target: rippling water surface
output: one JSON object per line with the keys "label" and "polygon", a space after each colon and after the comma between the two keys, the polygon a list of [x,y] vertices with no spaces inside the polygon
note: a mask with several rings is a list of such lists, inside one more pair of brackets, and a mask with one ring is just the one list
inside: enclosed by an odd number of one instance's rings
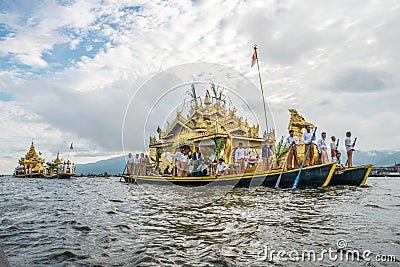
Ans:
{"label": "rippling water surface", "polygon": [[[12,266],[253,266],[283,266],[287,264],[297,266],[367,266],[390,266],[399,265],[400,253],[400,178],[369,178],[367,188],[345,187],[302,190],[275,190],[266,188],[246,189],[232,189],[213,186],[211,195],[204,195],[196,189],[179,190],[166,186],[135,185],[120,183],[118,178],[76,178],[69,180],[23,179],[4,176],[0,181],[0,243]],[[369,262],[365,259],[350,264],[326,258],[318,262],[297,262],[287,257],[262,259],[264,249],[292,251],[313,250],[318,253],[323,249],[336,248],[337,239],[345,239],[348,245],[346,249],[369,250],[375,255],[396,255],[397,262],[387,263]]]}

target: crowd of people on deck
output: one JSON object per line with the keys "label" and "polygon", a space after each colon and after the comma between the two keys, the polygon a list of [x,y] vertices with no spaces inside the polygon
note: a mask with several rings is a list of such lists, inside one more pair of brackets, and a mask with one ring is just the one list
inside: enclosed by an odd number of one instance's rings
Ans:
{"label": "crowd of people on deck", "polygon": [[[262,171],[267,171],[271,169],[272,163],[274,158],[273,147],[268,141],[264,141],[261,148],[261,154],[262,160],[257,156],[250,156],[250,150],[241,143],[234,149],[234,161],[233,168],[228,166],[223,158],[216,160],[216,156],[212,155],[208,158],[204,158],[198,147],[192,152],[189,146],[180,147],[174,155],[174,161],[175,165],[171,169],[169,165],[163,170],[156,170],[150,161],[148,156],[143,153],[133,156],[132,153],[128,153],[127,166],[127,171],[128,175],[137,175],[141,176],[150,175],[160,175],[182,177],[194,176],[195,177],[213,175],[219,176],[227,174],[242,174],[250,167],[262,161]],[[328,154],[327,136],[326,132],[321,132],[321,137],[315,143],[315,138],[314,134],[311,130],[311,126],[307,125],[301,141],[304,146],[304,167],[306,167],[314,165],[314,150],[316,145],[322,165],[333,161],[337,163],[337,169],[342,170],[347,166],[352,168],[352,157],[355,143],[352,143],[351,132],[346,132],[345,144],[347,155],[347,163],[343,164],[341,154],[338,150],[338,142],[335,136],[331,136],[330,149],[330,158]],[[293,130],[289,130],[289,134],[286,138],[284,146],[288,148],[284,169],[297,169],[301,167],[297,149],[300,144],[299,138],[295,136]]]}
{"label": "crowd of people on deck", "polygon": [[[57,169],[57,173],[75,173],[76,169],[76,167],[74,163],[70,164],[69,164],[65,162],[61,163],[59,163]],[[69,165],[69,169],[68,167]]]}
{"label": "crowd of people on deck", "polygon": [[[132,153],[128,153],[127,166],[127,171],[128,175],[158,175],[182,177],[194,176],[195,177],[213,175],[219,176],[226,174],[241,174],[245,172],[246,168],[251,167],[260,162],[259,156],[250,156],[250,150],[244,147],[243,143],[239,143],[234,153],[234,161],[233,168],[230,168],[223,158],[217,159],[213,153],[210,157],[204,157],[200,151],[199,147],[195,147],[194,152],[192,152],[189,146],[185,146],[178,148],[177,152],[173,155],[174,161],[174,165],[172,169],[168,164],[164,170],[155,170],[153,165],[150,162],[148,156],[143,153],[139,154],[133,157]],[[271,165],[273,156],[272,145],[265,141],[262,147],[262,151],[261,155],[263,160],[262,168],[264,171],[269,170]]]}
{"label": "crowd of people on deck", "polygon": [[136,154],[134,157],[132,153],[128,153],[127,166],[127,171],[128,175],[137,175],[144,176],[149,174],[148,171],[152,166],[152,165],[148,156],[143,153],[139,154]]}
{"label": "crowd of people on deck", "polygon": [[[313,132],[311,132],[311,126],[307,125],[305,131],[302,136],[302,142],[304,145],[304,157],[306,157],[304,167],[306,167],[314,165],[314,146],[317,145],[317,148],[322,165],[331,162],[337,162],[337,168],[341,170],[345,168],[346,166],[351,167],[353,166],[353,157],[354,147],[355,143],[352,142],[351,136],[351,132],[346,132],[345,142],[345,146],[347,153],[347,164],[344,164],[341,157],[341,154],[338,150],[338,141],[335,136],[331,136],[331,141],[329,146],[331,154],[329,159],[327,142],[326,138],[327,136],[326,132],[321,132],[321,138],[318,139],[316,143],[314,143],[315,137]],[[289,148],[286,163],[286,169],[295,169],[300,168],[300,163],[299,158],[297,152],[297,148],[299,145],[299,139],[295,136],[293,130],[289,130],[289,137],[288,135],[285,142],[285,146]]]}

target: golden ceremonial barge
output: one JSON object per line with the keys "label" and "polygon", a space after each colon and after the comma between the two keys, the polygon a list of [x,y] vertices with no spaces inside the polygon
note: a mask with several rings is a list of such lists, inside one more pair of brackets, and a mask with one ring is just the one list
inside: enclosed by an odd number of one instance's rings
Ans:
{"label": "golden ceremonial barge", "polygon": [[24,178],[55,178],[66,179],[75,176],[75,164],[68,160],[63,162],[59,157],[59,153],[57,153],[57,157],[53,161],[45,163],[45,159],[40,157],[37,153],[35,149],[33,140],[30,147],[25,157],[21,157],[17,166],[14,171],[14,176]]}
{"label": "golden ceremonial barge", "polygon": [[[229,109],[221,97],[222,93],[215,93],[215,89],[211,84],[211,92],[214,92],[214,97],[207,89],[203,99],[193,98],[189,112],[184,115],[182,110],[178,110],[175,117],[171,122],[167,122],[165,129],[158,127],[156,135],[150,136],[149,149],[149,156],[152,164],[143,172],[128,169],[128,172],[121,175],[125,182],[134,183],[173,184],[187,186],[218,185],[233,185],[237,187],[249,187],[260,186],[286,188],[292,188],[297,177],[298,181],[297,187],[325,187],[331,185],[348,185],[363,186],[373,165],[368,165],[338,170],[335,162],[321,164],[318,155],[318,150],[314,155],[316,164],[308,167],[291,169],[284,166],[286,151],[281,142],[276,140],[275,131],[267,129],[261,136],[259,125],[250,125],[247,119],[238,115],[235,107]],[[308,122],[295,110],[291,108],[290,112],[291,116],[288,128],[294,130],[294,135],[301,139],[302,131],[306,125],[315,126]],[[246,148],[245,168],[241,169],[240,163],[235,159],[235,153],[238,148]],[[302,161],[304,157],[304,146],[298,146],[298,152]],[[218,171],[223,168],[223,173]],[[192,86],[192,91],[196,89]]]}

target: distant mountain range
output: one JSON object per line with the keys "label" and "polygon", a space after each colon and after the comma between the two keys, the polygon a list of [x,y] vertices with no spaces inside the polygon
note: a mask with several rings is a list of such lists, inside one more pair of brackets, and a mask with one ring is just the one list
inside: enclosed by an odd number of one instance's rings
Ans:
{"label": "distant mountain range", "polygon": [[[106,172],[109,174],[118,174],[123,172],[125,167],[125,160],[123,156],[119,156],[121,157],[116,157],[91,163],[83,164],[78,164],[76,170],[76,174],[101,174]],[[390,166],[395,164],[395,162],[400,162],[400,151],[356,151],[353,156],[354,160],[353,165],[359,165],[367,163],[371,163],[377,166]],[[344,161],[346,161],[346,155],[345,151],[342,151]]]}
{"label": "distant mountain range", "polygon": [[[384,150],[382,151],[355,151],[354,155],[353,156],[353,165],[358,165],[367,163],[371,163],[375,165],[376,166],[392,166],[396,163],[400,163],[400,151],[388,151]],[[345,151],[342,151],[342,154],[345,155]],[[343,157],[346,158],[346,156]]]}
{"label": "distant mountain range", "polygon": [[77,164],[76,167],[76,172],[78,175],[81,174],[102,174],[106,172],[109,174],[118,174],[123,172],[125,167],[125,160],[123,156],[119,156],[121,157],[116,157],[98,161],[96,162],[84,164]]}

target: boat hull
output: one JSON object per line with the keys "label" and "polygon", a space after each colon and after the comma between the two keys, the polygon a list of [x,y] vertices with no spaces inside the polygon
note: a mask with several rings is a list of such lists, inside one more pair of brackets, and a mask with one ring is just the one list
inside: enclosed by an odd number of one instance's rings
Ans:
{"label": "boat hull", "polygon": [[[175,177],[153,176],[135,176],[121,175],[125,182],[131,183],[162,184],[172,184],[184,186],[202,186],[206,185],[219,186],[224,186],[228,185],[238,187],[243,187],[245,188],[261,186],[270,187],[275,187],[277,181],[282,171],[281,180],[279,186],[281,188],[291,188],[299,172],[299,169],[286,171],[276,170],[272,170],[268,172],[257,172],[253,174],[235,175],[231,175],[221,176],[217,178],[212,176],[194,177]],[[314,187],[323,187],[328,185],[336,166],[335,162],[326,164],[303,168],[298,185],[299,188]]]}
{"label": "boat hull", "polygon": [[59,173],[57,176],[57,178],[62,179],[69,179],[77,174],[73,173]]}
{"label": "boat hull", "polygon": [[45,176],[41,173],[31,173],[33,174],[28,174],[14,175],[14,177],[23,178],[42,178]]}
{"label": "boat hull", "polygon": [[342,171],[342,173],[334,173],[330,181],[329,186],[345,185],[354,186],[364,186],[370,173],[373,166],[372,164],[369,164],[365,165],[349,168]]}

